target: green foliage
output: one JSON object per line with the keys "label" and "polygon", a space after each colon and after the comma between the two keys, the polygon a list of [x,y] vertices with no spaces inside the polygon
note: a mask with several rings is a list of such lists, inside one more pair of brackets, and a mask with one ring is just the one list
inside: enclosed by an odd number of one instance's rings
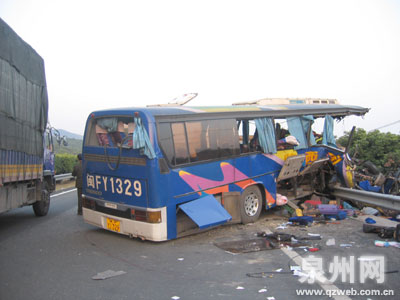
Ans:
{"label": "green foliage", "polygon": [[[368,133],[363,129],[358,128],[354,133],[353,137],[353,141],[349,151],[352,156],[363,161],[367,161],[368,160],[375,164],[380,169],[384,172],[398,169],[400,166],[400,136],[392,133],[383,133],[377,130]],[[346,132],[344,136],[338,139],[338,144],[345,146],[347,145],[349,137],[349,132]]]}
{"label": "green foliage", "polygon": [[82,140],[79,139],[67,138],[68,146],[64,146],[61,142],[61,145],[59,145],[54,138],[54,150],[56,154],[74,154],[75,156],[78,154],[82,152]]}
{"label": "green foliage", "polygon": [[56,174],[60,174],[71,173],[75,164],[77,163],[77,156],[72,154],[56,154],[55,157],[55,170]]}

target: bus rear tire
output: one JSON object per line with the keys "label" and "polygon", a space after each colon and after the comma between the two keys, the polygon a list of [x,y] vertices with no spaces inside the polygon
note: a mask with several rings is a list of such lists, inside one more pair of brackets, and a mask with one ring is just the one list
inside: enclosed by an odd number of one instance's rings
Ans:
{"label": "bus rear tire", "polygon": [[245,189],[242,194],[240,198],[240,209],[241,221],[243,224],[252,223],[258,219],[262,209],[262,195],[259,188],[253,185]]}

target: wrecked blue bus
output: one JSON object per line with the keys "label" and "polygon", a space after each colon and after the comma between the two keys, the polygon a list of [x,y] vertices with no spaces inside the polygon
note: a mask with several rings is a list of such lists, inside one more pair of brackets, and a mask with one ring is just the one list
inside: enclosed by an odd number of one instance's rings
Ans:
{"label": "wrecked blue bus", "polygon": [[[282,195],[290,199],[299,199],[317,192],[324,193],[333,180],[351,188],[353,184],[353,166],[344,148],[337,145],[333,134],[334,121],[350,115],[362,116],[368,112],[367,108],[334,104],[296,104],[272,105],[236,105],[220,107],[193,107],[187,106],[165,107],[140,107],[95,111],[89,115],[85,129],[83,151],[83,218],[87,223],[118,233],[153,241],[164,241],[201,231],[224,223],[235,222],[247,223],[256,221],[262,209],[270,209],[277,205],[277,198]],[[317,134],[313,128],[315,119],[323,122],[323,133]]]}

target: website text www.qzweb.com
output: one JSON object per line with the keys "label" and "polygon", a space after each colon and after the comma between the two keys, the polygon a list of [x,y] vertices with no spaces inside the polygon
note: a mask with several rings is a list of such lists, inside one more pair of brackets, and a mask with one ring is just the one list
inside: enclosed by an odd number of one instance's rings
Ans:
{"label": "website text www.qzweb.com", "polygon": [[329,290],[329,289],[325,290],[321,289],[297,289],[296,291],[296,295],[299,296],[326,296],[330,297],[341,296],[394,296],[394,290],[381,290],[369,289],[357,290],[352,288],[350,289],[346,289],[342,290],[338,289]]}

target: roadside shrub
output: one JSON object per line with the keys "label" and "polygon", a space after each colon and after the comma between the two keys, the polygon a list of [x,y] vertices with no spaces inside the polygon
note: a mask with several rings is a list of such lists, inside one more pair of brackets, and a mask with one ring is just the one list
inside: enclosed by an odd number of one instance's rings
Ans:
{"label": "roadside shrub", "polygon": [[56,174],[60,174],[71,173],[75,164],[77,163],[77,156],[72,154],[56,154],[55,157],[55,170]]}
{"label": "roadside shrub", "polygon": [[[400,168],[400,136],[392,133],[383,133],[377,130],[368,132],[363,129],[359,128],[354,132],[353,141],[350,147],[350,155],[362,161],[370,161],[378,167],[382,172],[395,171]],[[347,145],[350,132],[346,132],[345,135],[338,139],[338,144]]]}

